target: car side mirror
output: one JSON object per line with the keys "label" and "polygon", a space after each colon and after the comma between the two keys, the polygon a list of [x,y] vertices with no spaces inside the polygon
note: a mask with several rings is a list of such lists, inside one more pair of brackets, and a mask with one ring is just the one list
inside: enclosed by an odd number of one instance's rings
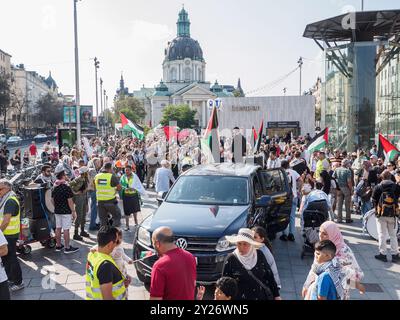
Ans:
{"label": "car side mirror", "polygon": [[262,208],[270,206],[272,202],[272,198],[270,196],[266,195],[265,195],[260,198],[256,200],[256,202],[255,206],[258,208]]}
{"label": "car side mirror", "polygon": [[158,206],[160,206],[164,201],[167,194],[167,192],[159,192],[157,195],[157,199],[156,199],[158,203]]}

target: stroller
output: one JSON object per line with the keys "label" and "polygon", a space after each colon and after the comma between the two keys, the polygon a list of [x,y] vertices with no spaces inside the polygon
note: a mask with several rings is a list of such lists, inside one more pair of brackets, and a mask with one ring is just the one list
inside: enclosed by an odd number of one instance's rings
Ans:
{"label": "stroller", "polygon": [[320,200],[318,201],[310,202],[304,210],[302,218],[303,225],[302,232],[303,230],[304,243],[301,254],[301,260],[308,254],[314,254],[314,246],[319,240],[319,228],[323,223],[329,219],[329,210],[328,203],[324,200]]}

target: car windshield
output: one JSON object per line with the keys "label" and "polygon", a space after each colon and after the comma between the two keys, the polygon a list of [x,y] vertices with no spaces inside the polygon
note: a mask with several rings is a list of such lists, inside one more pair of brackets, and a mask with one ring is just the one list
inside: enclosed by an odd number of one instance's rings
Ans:
{"label": "car windshield", "polygon": [[241,177],[217,176],[182,176],[176,183],[170,192],[165,202],[180,203],[204,204],[227,205],[225,206],[240,205],[244,205],[248,204],[248,187],[247,178]]}

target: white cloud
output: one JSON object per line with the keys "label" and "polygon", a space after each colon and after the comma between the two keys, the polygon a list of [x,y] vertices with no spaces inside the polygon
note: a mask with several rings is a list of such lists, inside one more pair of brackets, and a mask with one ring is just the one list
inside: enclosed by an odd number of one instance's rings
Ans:
{"label": "white cloud", "polygon": [[132,24],[132,38],[134,42],[140,44],[141,47],[148,45],[150,45],[155,42],[164,41],[173,37],[173,30],[166,25],[153,23],[141,20],[135,20]]}

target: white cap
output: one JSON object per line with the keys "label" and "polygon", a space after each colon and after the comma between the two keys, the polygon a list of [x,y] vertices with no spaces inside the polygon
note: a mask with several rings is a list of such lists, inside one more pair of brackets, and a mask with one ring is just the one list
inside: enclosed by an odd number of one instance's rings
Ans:
{"label": "white cap", "polygon": [[55,171],[55,173],[56,175],[64,171],[65,171],[64,165],[61,163],[60,163],[56,166]]}

